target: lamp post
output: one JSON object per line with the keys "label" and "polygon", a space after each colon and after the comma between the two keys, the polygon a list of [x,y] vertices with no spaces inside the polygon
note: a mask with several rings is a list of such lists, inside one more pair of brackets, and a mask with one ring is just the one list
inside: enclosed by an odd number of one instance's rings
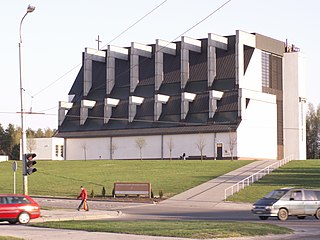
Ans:
{"label": "lamp post", "polygon": [[20,85],[20,100],[21,112],[20,110],[21,118],[21,147],[20,145],[21,151],[23,170],[23,194],[28,195],[28,181],[26,169],[26,133],[24,123],[24,117],[23,96],[23,90],[24,92],[22,81],[22,70],[21,57],[22,37],[21,30],[23,21],[27,14],[33,12],[35,9],[35,7],[30,5],[27,7],[27,11],[25,14],[22,18],[20,23],[19,34],[20,39],[19,44],[19,65]]}

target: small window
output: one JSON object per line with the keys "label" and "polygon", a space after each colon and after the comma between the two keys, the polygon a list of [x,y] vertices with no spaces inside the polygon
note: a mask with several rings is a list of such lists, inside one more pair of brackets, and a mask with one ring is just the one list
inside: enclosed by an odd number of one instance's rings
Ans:
{"label": "small window", "polygon": [[64,146],[62,144],[60,147],[60,156],[63,157],[64,157],[64,153],[63,155],[64,151]]}
{"label": "small window", "polygon": [[262,86],[266,87],[270,87],[270,53],[264,52],[263,51],[261,56],[262,70]]}
{"label": "small window", "polygon": [[291,193],[291,199],[290,197],[291,200],[300,201],[302,200],[302,192],[300,191],[295,191]]}
{"label": "small window", "polygon": [[314,191],[309,190],[305,190],[304,192],[305,196],[305,200],[309,200],[311,201],[318,200],[318,198],[315,193]]}
{"label": "small window", "polygon": [[59,145],[55,145],[55,156],[58,157],[59,155],[58,156],[59,152]]}

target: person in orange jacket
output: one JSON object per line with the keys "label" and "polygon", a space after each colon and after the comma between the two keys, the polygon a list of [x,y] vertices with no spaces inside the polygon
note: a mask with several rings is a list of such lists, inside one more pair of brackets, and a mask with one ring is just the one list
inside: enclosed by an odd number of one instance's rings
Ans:
{"label": "person in orange jacket", "polygon": [[81,192],[79,196],[78,195],[77,199],[81,198],[82,201],[81,202],[77,209],[79,212],[81,208],[84,204],[84,209],[85,211],[89,211],[89,208],[87,203],[87,199],[88,195],[87,196],[87,191],[83,186],[79,187],[81,188]]}

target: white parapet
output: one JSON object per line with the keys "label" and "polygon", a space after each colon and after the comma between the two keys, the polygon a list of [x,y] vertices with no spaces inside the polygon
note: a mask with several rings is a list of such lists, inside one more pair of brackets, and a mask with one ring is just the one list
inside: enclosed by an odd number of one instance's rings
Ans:
{"label": "white parapet", "polygon": [[83,95],[86,96],[87,96],[92,86],[92,61],[105,62],[106,54],[106,53],[107,52],[89,48],[85,48],[83,64],[84,72],[83,91]]}
{"label": "white parapet", "polygon": [[104,101],[104,124],[108,123],[112,115],[112,108],[117,106],[118,105],[120,101],[119,99],[109,98],[105,98]]}
{"label": "white parapet", "polygon": [[58,118],[58,125],[61,126],[65,118],[65,114],[66,110],[68,110],[72,108],[73,104],[74,103],[62,101],[59,101]]}
{"label": "white parapet", "polygon": [[88,117],[88,109],[92,109],[95,106],[96,102],[97,101],[87,100],[81,100],[80,115],[80,125],[84,125],[84,124],[86,121]]}
{"label": "white parapet", "polygon": [[201,51],[201,42],[202,41],[183,36],[181,39],[181,58],[180,62],[181,66],[181,88],[184,89],[189,78],[189,51],[198,52],[200,53]]}
{"label": "white parapet", "polygon": [[160,94],[156,94],[155,96],[154,109],[154,119],[155,121],[159,120],[159,118],[162,112],[162,105],[167,103],[170,97],[170,96]]}
{"label": "white parapet", "polygon": [[209,118],[213,118],[214,115],[216,111],[217,107],[217,101],[221,99],[224,93],[224,92],[213,90],[212,89],[209,93]]}
{"label": "white parapet", "polygon": [[236,85],[237,83],[241,89],[244,85],[243,81],[244,77],[244,45],[249,46],[255,48],[256,46],[256,36],[253,34],[237,30],[236,33],[236,40],[235,53],[236,73]]}
{"label": "white parapet", "polygon": [[207,72],[208,78],[208,87],[211,87],[213,83],[216,76],[216,48],[227,50],[228,48],[228,38],[211,33],[209,33],[208,36],[207,56],[208,68],[208,74]]}
{"label": "white parapet", "polygon": [[176,45],[177,44],[166,41],[158,39],[156,40],[155,53],[155,90],[159,90],[162,83],[164,79],[163,66],[163,54],[164,54],[176,55]]}
{"label": "white parapet", "polygon": [[137,86],[139,82],[139,56],[150,58],[152,57],[152,48],[153,47],[142,44],[133,42],[131,44],[130,64],[130,91],[131,93],[134,92],[134,91]]}
{"label": "white parapet", "polygon": [[115,59],[128,60],[128,49],[120,47],[108,45],[107,49],[106,70],[106,93],[109,94],[110,94],[115,84]]}
{"label": "white parapet", "polygon": [[142,104],[144,100],[144,98],[136,96],[129,96],[129,114],[128,119],[129,117],[129,122],[132,122],[136,114],[136,110],[137,106]]}
{"label": "white parapet", "polygon": [[197,95],[193,93],[183,92],[181,94],[181,120],[185,119],[189,110],[189,103],[194,101],[194,100],[196,96]]}

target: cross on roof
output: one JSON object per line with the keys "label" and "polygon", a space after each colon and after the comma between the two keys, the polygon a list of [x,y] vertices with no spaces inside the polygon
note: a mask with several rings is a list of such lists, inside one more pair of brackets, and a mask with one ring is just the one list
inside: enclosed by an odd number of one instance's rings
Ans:
{"label": "cross on roof", "polygon": [[100,39],[99,34],[98,37],[95,41],[97,41],[98,45],[98,50],[100,50],[100,44],[102,41]]}

